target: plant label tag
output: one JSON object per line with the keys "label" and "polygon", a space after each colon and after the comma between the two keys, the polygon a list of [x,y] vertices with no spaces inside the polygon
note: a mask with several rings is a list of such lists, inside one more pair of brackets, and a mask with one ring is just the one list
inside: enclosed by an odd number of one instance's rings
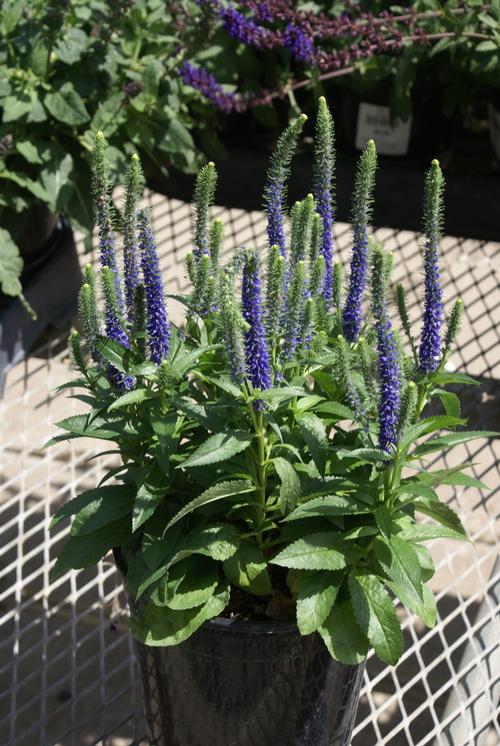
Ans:
{"label": "plant label tag", "polygon": [[406,122],[398,118],[391,122],[390,107],[361,103],[358,110],[358,115],[355,145],[357,149],[363,150],[368,140],[372,139],[375,141],[378,153],[382,155],[406,155],[408,151],[412,118],[410,116]]}
{"label": "plant label tag", "polygon": [[500,159],[500,113],[491,103],[489,106],[489,119],[490,139],[493,150],[497,158]]}

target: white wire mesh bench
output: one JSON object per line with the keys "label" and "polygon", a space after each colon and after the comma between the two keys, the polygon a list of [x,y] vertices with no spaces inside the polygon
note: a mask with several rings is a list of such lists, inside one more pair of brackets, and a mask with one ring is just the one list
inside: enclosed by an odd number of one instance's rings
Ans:
{"label": "white wire mesh bench", "polygon": [[[125,610],[113,562],[102,561],[97,569],[68,574],[51,584],[48,574],[67,526],[49,535],[48,524],[55,507],[95,484],[109,463],[109,457],[89,460],[99,449],[95,442],[81,440],[77,445],[61,444],[44,452],[41,447],[59,419],[78,410],[63,394],[54,394],[54,387],[69,377],[65,335],[50,334],[27,359],[9,372],[0,411],[0,742],[4,746],[90,746],[95,743],[122,746],[146,743],[132,644],[124,622]],[[498,632],[500,569],[496,562],[500,495],[497,466],[500,449],[499,441],[479,441],[457,447],[452,454],[453,462],[475,461],[475,472],[490,488],[489,492],[450,487],[442,494],[460,513],[474,544],[442,541],[430,547],[438,569],[432,585],[437,595],[439,616],[437,627],[428,631],[402,610],[406,652],[396,668],[386,668],[373,656],[369,657],[352,746],[464,746],[468,744],[495,746],[499,743],[500,636]],[[449,238],[443,240],[443,278],[448,305],[459,295],[464,299],[466,313],[458,351],[452,359],[457,368],[479,378],[479,386],[466,392],[462,407],[473,428],[500,430],[500,357],[497,331],[500,326],[500,244]],[[182,293],[186,285],[183,261],[189,247],[190,213],[187,204],[150,193],[145,200],[152,206],[162,262],[170,293]],[[376,233],[395,253],[395,282],[405,282],[412,314],[417,321],[423,291],[417,234],[380,228]],[[226,224],[226,244],[262,245],[266,226],[261,214],[216,208]],[[350,247],[350,226],[339,224],[336,229],[337,251],[345,258]],[[80,250],[82,264],[90,259]],[[170,308],[174,321],[178,310]]]}

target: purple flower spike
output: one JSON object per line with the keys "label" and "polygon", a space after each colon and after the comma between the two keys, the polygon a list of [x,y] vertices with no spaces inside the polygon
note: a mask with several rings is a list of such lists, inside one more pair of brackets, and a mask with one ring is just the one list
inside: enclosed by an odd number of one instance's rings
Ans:
{"label": "purple flower spike", "polygon": [[379,409],[379,437],[380,447],[389,453],[397,444],[397,427],[400,403],[398,351],[396,341],[390,321],[383,315],[376,325],[379,359],[379,374],[381,390]]}
{"label": "purple flower spike", "polygon": [[270,360],[263,320],[263,311],[258,256],[257,251],[250,251],[246,256],[243,270],[242,293],[242,304],[243,316],[249,327],[245,334],[245,342],[246,360],[248,375],[253,387],[263,390],[268,389],[271,385]]}
{"label": "purple flower spike", "polygon": [[343,332],[347,341],[355,342],[360,334],[362,323],[362,300],[365,287],[368,263],[368,224],[371,217],[371,205],[373,198],[376,164],[377,166],[375,143],[370,140],[360,158],[357,171],[353,204],[353,247],[350,268],[350,282],[343,315]]}
{"label": "purple flower spike", "polygon": [[331,306],[332,300],[332,284],[333,230],[333,185],[335,158],[335,145],[333,120],[324,97],[320,97],[315,136],[314,167],[314,187],[313,191],[317,207],[317,211],[321,217],[323,229],[321,243],[321,252],[325,260],[325,276],[323,292],[327,308]]}
{"label": "purple flower spike", "polygon": [[438,161],[434,160],[426,177],[425,194],[425,220],[426,240],[424,260],[425,280],[425,301],[420,349],[419,354],[419,368],[422,373],[432,373],[438,368],[442,356],[441,347],[441,330],[443,315],[442,293],[439,268],[439,243],[442,231],[442,220],[444,179]]}
{"label": "purple flower spike", "polygon": [[159,365],[167,357],[169,349],[169,325],[158,256],[151,226],[149,212],[141,209],[138,213],[139,235],[139,246],[141,253],[141,264],[144,280],[144,285],[146,298],[147,322],[146,326],[147,330],[152,361]]}

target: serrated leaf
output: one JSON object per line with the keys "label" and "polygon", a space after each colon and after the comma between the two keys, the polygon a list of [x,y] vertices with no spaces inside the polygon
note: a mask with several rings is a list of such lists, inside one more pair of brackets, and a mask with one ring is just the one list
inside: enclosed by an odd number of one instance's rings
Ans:
{"label": "serrated leaf", "polygon": [[88,535],[80,536],[71,536],[66,542],[58,556],[56,563],[50,574],[52,580],[71,569],[83,569],[96,564],[112,548],[121,546],[129,540],[131,531],[130,520],[125,517],[100,528]]}
{"label": "serrated leaf", "polygon": [[320,497],[314,498],[300,505],[290,514],[283,521],[291,521],[308,517],[318,516],[323,517],[333,517],[343,515],[349,515],[369,513],[371,509],[367,505],[358,501],[354,498],[349,496],[333,495],[328,495]]}
{"label": "serrated leaf", "polygon": [[411,545],[417,556],[422,572],[422,578],[424,583],[428,581],[435,573],[435,566],[431,555],[427,548],[420,544],[416,543]]}
{"label": "serrated leaf", "polygon": [[318,570],[337,570],[345,568],[347,559],[353,558],[353,550],[349,547],[344,547],[339,537],[332,532],[319,532],[305,537],[294,542],[284,549],[269,562],[282,566],[295,569]]}
{"label": "serrated leaf", "polygon": [[225,574],[230,583],[244,590],[253,595],[260,596],[265,596],[271,594],[272,590],[266,562],[261,550],[254,542],[247,540],[242,540],[236,552],[228,559],[223,564]]}
{"label": "serrated leaf", "polygon": [[60,89],[46,95],[44,102],[45,106],[55,119],[62,122],[67,125],[74,126],[82,124],[89,120],[89,115],[82,99],[75,89],[72,83],[67,82],[62,85]]}
{"label": "serrated leaf", "polygon": [[480,438],[499,437],[499,433],[494,431],[468,431],[466,432],[454,433],[444,436],[434,438],[416,447],[411,454],[411,458],[417,458],[439,450],[440,451],[446,448],[450,448],[456,445]]}
{"label": "serrated leaf", "polygon": [[226,419],[212,412],[204,406],[183,397],[172,396],[170,399],[171,404],[178,410],[187,415],[192,419],[203,425],[210,431],[216,432],[224,429],[226,425]]}
{"label": "serrated leaf", "polygon": [[489,489],[482,481],[467,474],[461,473],[461,469],[466,467],[468,464],[462,464],[458,466],[450,469],[419,472],[417,478],[427,484],[436,486],[440,484],[452,485],[453,486],[477,487],[480,489]]}
{"label": "serrated leaf", "polygon": [[298,627],[301,634],[306,635],[313,633],[324,623],[330,612],[337,596],[340,586],[344,577],[344,573],[338,572],[318,571],[320,572],[303,572],[299,574],[296,610]]}
{"label": "serrated leaf", "polygon": [[242,431],[233,431],[230,433],[217,433],[211,436],[203,443],[184,461],[175,468],[189,468],[203,466],[221,462],[226,460],[248,448],[254,437]]}
{"label": "serrated leaf", "polygon": [[167,526],[169,528],[183,518],[202,506],[224,499],[238,495],[249,494],[255,491],[254,485],[249,480],[235,480],[231,481],[221,482],[207,489],[203,493],[192,500],[186,505],[172,518]]}
{"label": "serrated leaf", "polygon": [[128,350],[114,340],[109,339],[105,337],[99,336],[96,341],[96,350],[99,356],[111,364],[121,372],[126,372],[123,361],[125,355]]}
{"label": "serrated leaf", "polygon": [[362,461],[371,462],[385,461],[390,459],[390,455],[381,449],[371,448],[363,448],[351,449],[341,448],[335,450],[336,453],[339,459],[350,458]]}
{"label": "serrated leaf", "polygon": [[379,579],[372,575],[363,575],[351,572],[349,576],[349,586],[354,613],[357,621],[362,631],[366,636],[380,659],[390,665],[394,665],[400,658],[403,648],[403,637],[394,606],[390,598]]}
{"label": "serrated leaf", "polygon": [[297,397],[304,397],[310,395],[310,391],[299,387],[284,386],[282,387],[272,387],[259,393],[258,398],[265,401],[278,402]]}
{"label": "serrated leaf", "polygon": [[180,611],[168,610],[164,607],[156,606],[150,603],[134,618],[130,622],[130,628],[134,636],[146,645],[153,646],[167,646],[176,645],[190,637],[204,622],[219,615],[224,609],[229,601],[230,593],[229,586],[220,583],[212,597],[202,606]]}
{"label": "serrated leaf", "polygon": [[315,411],[331,415],[338,420],[349,420],[356,421],[355,413],[351,409],[340,403],[335,401],[328,401],[322,403],[315,407]]}
{"label": "serrated leaf", "polygon": [[463,541],[464,537],[463,535],[455,530],[448,527],[439,525],[415,523],[413,526],[404,528],[398,535],[401,538],[406,541],[417,542],[433,540],[439,538],[449,538]]}
{"label": "serrated leaf", "polygon": [[435,393],[437,394],[442,403],[447,415],[459,418],[461,413],[460,399],[455,393],[442,390],[437,390]]}
{"label": "serrated leaf", "polygon": [[461,384],[473,385],[477,386],[479,385],[479,381],[465,374],[461,373],[454,373],[442,372],[436,375],[435,375],[433,379],[436,384],[441,385],[456,384],[454,383]]}
{"label": "serrated leaf", "polygon": [[318,416],[312,413],[307,412],[299,416],[297,421],[301,432],[314,462],[320,474],[324,476],[329,447],[329,443],[324,424]]}
{"label": "serrated leaf", "polygon": [[393,535],[389,541],[378,538],[374,539],[373,546],[376,557],[383,569],[391,579],[396,582],[404,597],[399,596],[401,601],[410,608],[416,603],[421,604],[423,599],[422,580],[422,574],[416,553],[408,542],[402,539],[400,534]]}
{"label": "serrated leaf", "polygon": [[88,46],[89,39],[82,29],[74,27],[70,27],[66,32],[63,38],[59,40],[54,50],[59,59],[66,64],[71,65],[78,61]]}
{"label": "serrated leaf", "polygon": [[108,408],[109,412],[129,405],[142,402],[153,397],[155,395],[150,390],[143,388],[139,388],[127,392],[122,395],[111,404]]}
{"label": "serrated leaf", "polygon": [[[135,491],[128,485],[107,485],[94,490],[90,490],[79,496],[82,507],[76,514],[71,527],[71,536],[77,536],[87,535],[108,524],[131,513],[134,501]],[[57,520],[52,522],[52,526],[65,515],[74,514],[76,505],[70,505],[78,500],[77,498],[65,506],[68,512],[59,511],[56,516]]]}
{"label": "serrated leaf", "polygon": [[149,471],[146,476],[143,483],[138,488],[133,508],[132,531],[134,532],[147,520],[150,518],[164,498],[170,481],[156,463]]}
{"label": "serrated leaf", "polygon": [[337,600],[325,622],[318,630],[331,656],[335,659],[347,665],[356,665],[362,662],[366,657],[369,645],[368,640],[359,627],[356,621],[352,607],[351,602]]}
{"label": "serrated leaf", "polygon": [[164,577],[151,596],[152,601],[160,605],[167,606],[171,609],[180,611],[197,607],[205,604],[213,595],[219,583],[219,573],[217,564],[212,560],[196,555],[192,555],[168,570],[168,575]]}
{"label": "serrated leaf", "polygon": [[294,510],[301,493],[301,487],[299,478],[293,466],[285,459],[281,457],[277,457],[272,460],[281,483],[280,487],[279,506],[283,516]]}
{"label": "serrated leaf", "polygon": [[465,540],[467,537],[464,527],[458,515],[447,505],[437,500],[422,497],[415,500],[414,504],[416,510],[435,520],[442,525],[451,529],[462,535]]}
{"label": "serrated leaf", "polygon": [[408,428],[401,442],[400,447],[404,449],[408,448],[411,444],[416,442],[422,436],[438,430],[465,424],[465,420],[455,417],[451,417],[447,415],[436,416],[425,418]]}
{"label": "serrated leaf", "polygon": [[374,514],[376,523],[382,534],[388,539],[390,539],[392,531],[392,518],[391,514],[385,505],[381,504],[375,509]]}

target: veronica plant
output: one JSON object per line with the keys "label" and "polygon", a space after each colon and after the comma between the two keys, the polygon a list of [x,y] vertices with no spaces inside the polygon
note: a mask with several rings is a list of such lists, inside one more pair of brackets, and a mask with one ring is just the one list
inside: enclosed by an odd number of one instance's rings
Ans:
{"label": "veronica plant", "polygon": [[[432,471],[427,460],[454,445],[494,433],[465,431],[457,395],[444,389],[450,383],[475,383],[466,376],[444,368],[457,334],[462,306],[458,301],[450,314],[443,342],[438,338],[430,367],[421,364],[430,314],[425,314],[422,344],[414,339],[403,290],[397,290],[402,329],[410,338],[406,347],[390,312],[392,257],[368,236],[367,211],[374,179],[374,145],[361,158],[355,195],[354,258],[344,307],[343,274],[318,237],[318,218],[330,220],[322,197],[305,196],[289,238],[284,197],[287,173],[302,118],[285,131],[270,165],[268,186],[269,246],[239,249],[221,266],[223,226],[210,215],[216,166],[204,167],[197,184],[193,250],[187,263],[194,290],[178,299],[189,309],[182,329],[167,320],[166,302],[149,215],[142,211],[126,214],[129,236],[139,236],[132,318],[121,307],[116,288],[123,288],[121,246],[108,235],[100,271],[105,307],[96,308],[99,284],[89,269],[81,296],[83,339],[74,331],[69,344],[80,377],[65,386],[82,387],[87,411],[58,423],[63,431],[52,443],[83,436],[111,441],[121,457],[97,487],[83,492],[58,510],[52,525],[72,516],[71,533],[57,560],[54,573],[91,566],[112,548],[122,569],[126,590],[135,600],[130,626],[137,638],[150,645],[174,645],[186,639],[207,620],[223,614],[235,619],[296,617],[302,635],[319,633],[333,657],[350,665],[361,662],[371,645],[382,660],[393,665],[402,653],[403,639],[395,608],[395,597],[431,627],[436,621],[435,600],[425,584],[435,571],[425,541],[440,537],[464,539],[461,520],[437,495],[440,484],[484,487],[459,467]],[[437,165],[433,164],[426,185],[426,285],[436,298],[437,261],[435,221]],[[105,142],[98,136],[96,169],[105,166]],[[345,334],[347,309],[358,324],[355,335]],[[332,282],[331,303],[326,304],[324,288],[328,265]],[[322,166],[334,152],[316,144]],[[130,263],[131,243],[127,237],[123,260]],[[330,122],[322,101],[320,121]],[[202,290],[209,302],[199,302]]]}

